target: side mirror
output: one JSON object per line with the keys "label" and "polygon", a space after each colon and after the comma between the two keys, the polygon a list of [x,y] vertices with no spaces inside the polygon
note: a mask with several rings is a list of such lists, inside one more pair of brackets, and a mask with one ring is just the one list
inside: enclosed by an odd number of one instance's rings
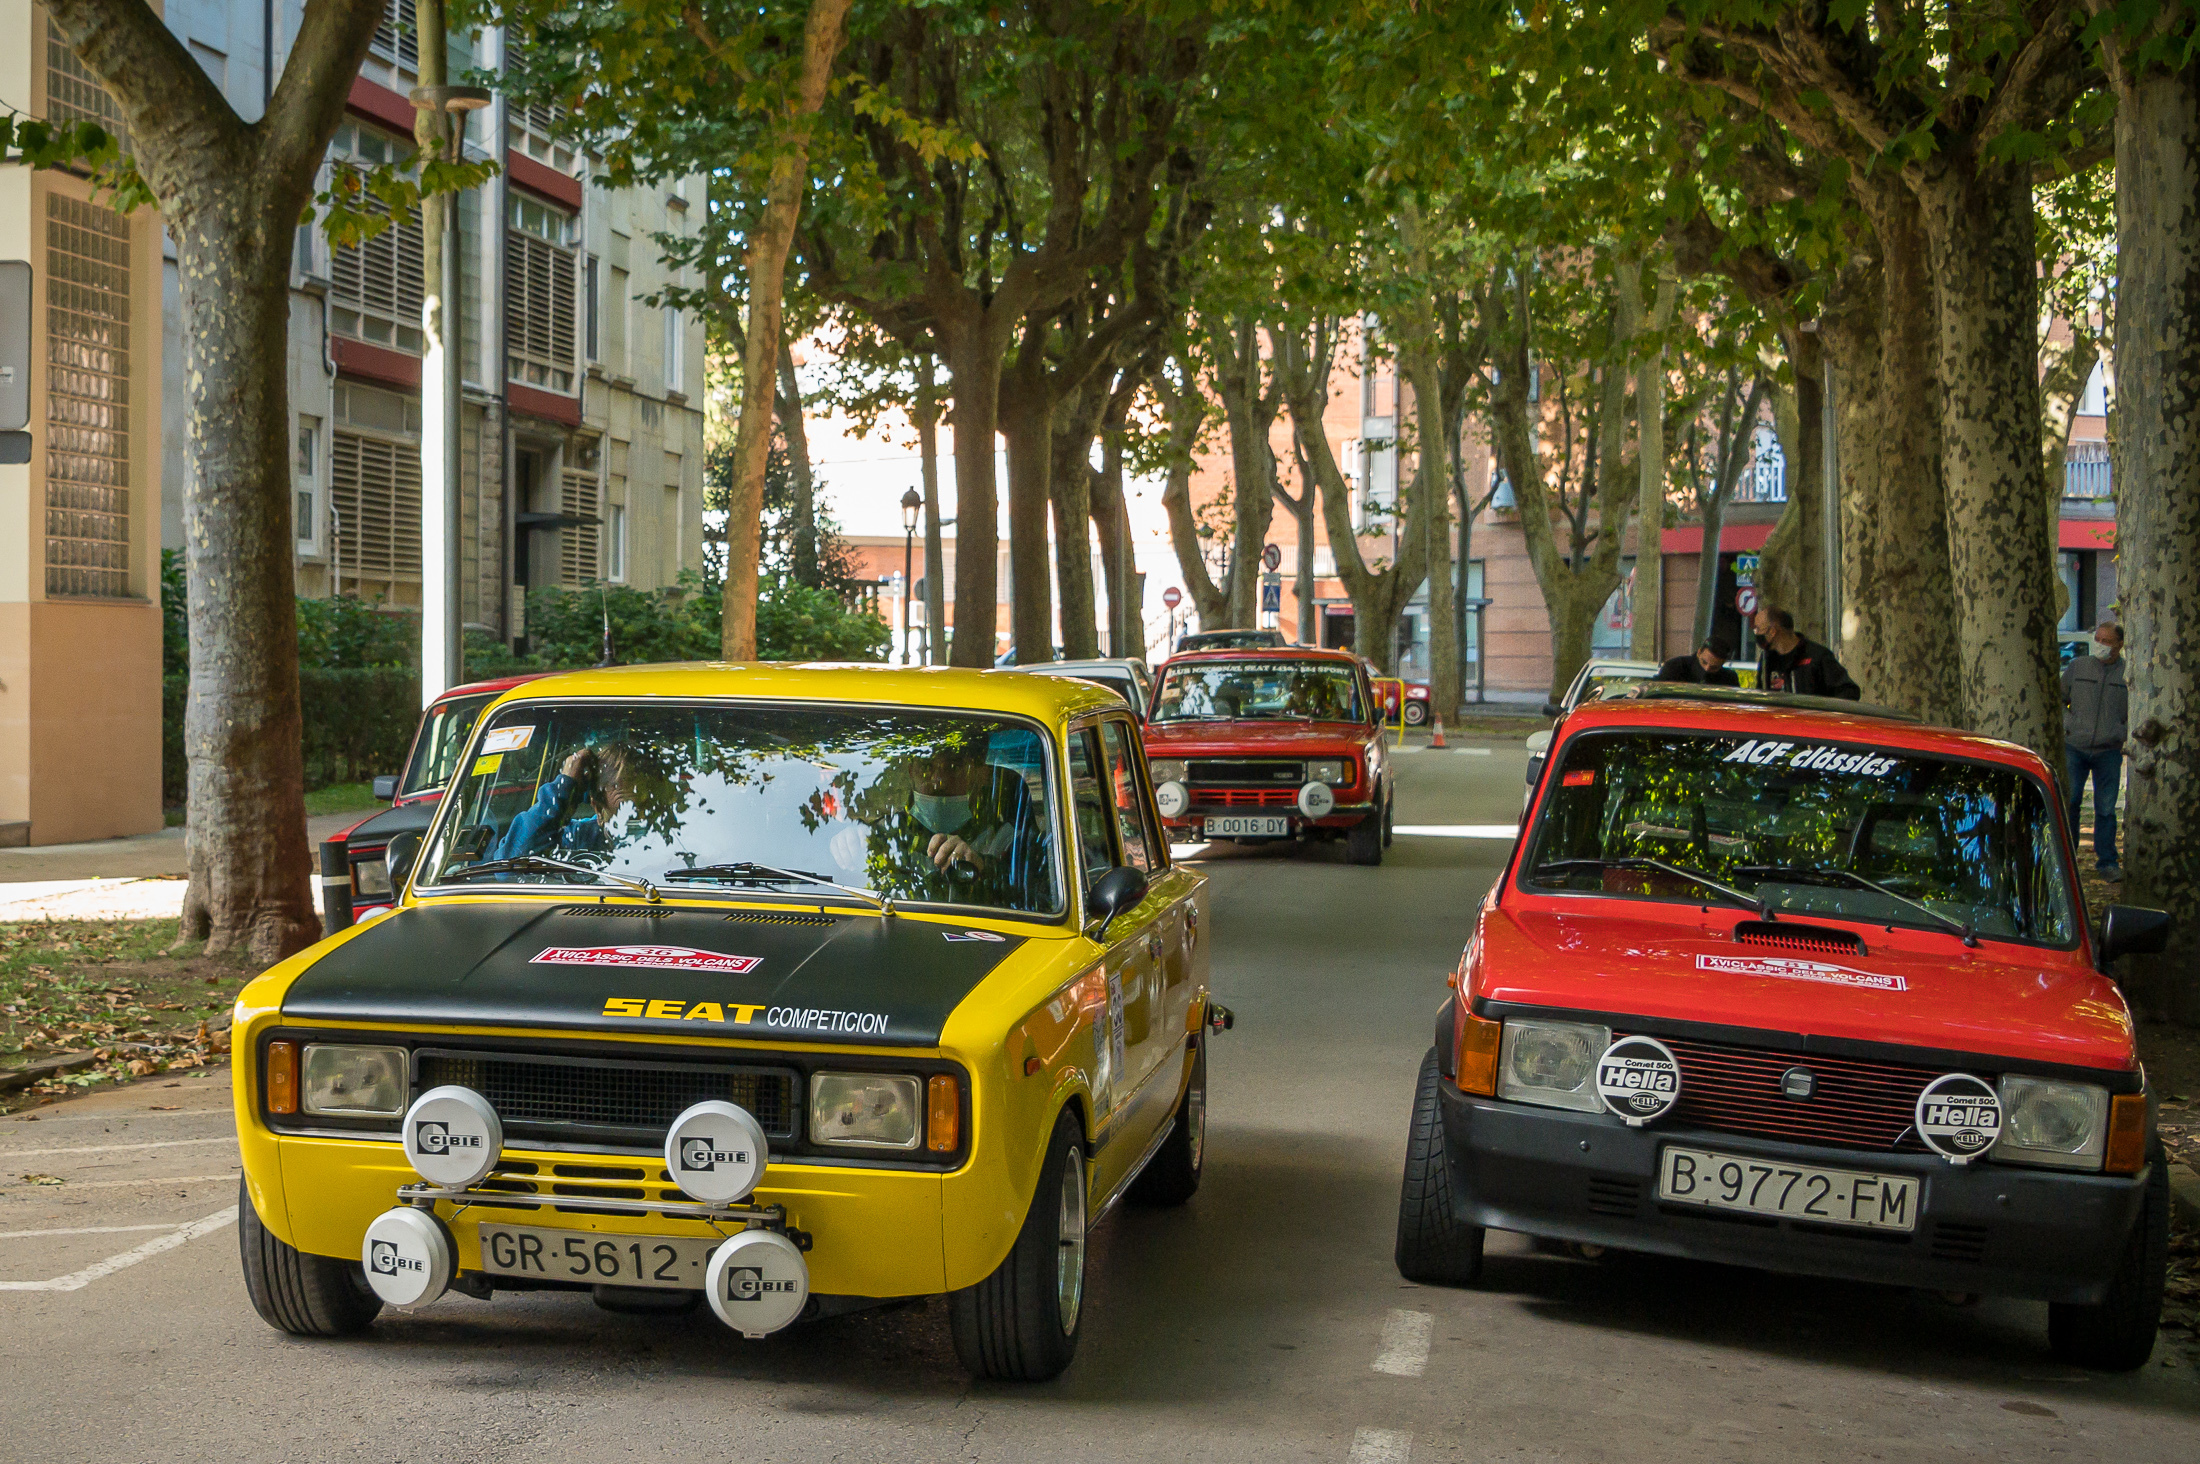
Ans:
{"label": "side mirror", "polygon": [[397,794],[398,775],[375,775],[372,780],[372,792],[375,799],[386,802],[393,801]]}
{"label": "side mirror", "polygon": [[2158,954],[2164,952],[2174,919],[2167,911],[2134,906],[2110,905],[2104,910],[2100,942],[2100,960],[2105,965],[2126,954]]}
{"label": "side mirror", "polygon": [[401,893],[408,881],[421,851],[422,837],[418,831],[405,830],[392,835],[386,847],[385,855],[393,897]]}
{"label": "side mirror", "polygon": [[1538,784],[1546,759],[1544,755],[1538,754],[1529,758],[1526,768],[1525,783],[1532,788]]}
{"label": "side mirror", "polygon": [[1547,700],[1542,706],[1541,714],[1546,717],[1556,719],[1564,716],[1564,708],[1554,701]]}
{"label": "side mirror", "polygon": [[1130,866],[1116,866],[1106,871],[1094,881],[1087,895],[1087,913],[1098,925],[1091,933],[1096,941],[1105,939],[1108,927],[1117,916],[1141,903],[1147,894],[1148,880],[1144,872]]}

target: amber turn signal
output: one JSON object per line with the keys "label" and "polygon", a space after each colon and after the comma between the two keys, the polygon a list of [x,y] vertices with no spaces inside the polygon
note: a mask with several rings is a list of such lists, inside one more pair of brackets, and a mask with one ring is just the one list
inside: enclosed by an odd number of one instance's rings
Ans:
{"label": "amber turn signal", "polygon": [[1496,1095],[1502,1023],[1479,1018],[1470,1011],[1463,1011],[1461,1017],[1456,1064],[1457,1085],[1464,1092],[1488,1096]]}
{"label": "amber turn signal", "polygon": [[2144,1166],[2146,1152],[2146,1097],[2142,1094],[2116,1094],[2112,1098],[2105,1158],[2105,1171],[2112,1173],[2136,1173]]}
{"label": "amber turn signal", "polygon": [[295,1114],[298,1110],[298,1052],[296,1044],[284,1040],[268,1044],[266,1064],[266,1101],[268,1112],[278,1114]]}
{"label": "amber turn signal", "polygon": [[931,1076],[928,1085],[927,1149],[934,1152],[946,1153],[955,1151],[960,1145],[960,1114],[959,1087],[955,1078],[944,1073]]}

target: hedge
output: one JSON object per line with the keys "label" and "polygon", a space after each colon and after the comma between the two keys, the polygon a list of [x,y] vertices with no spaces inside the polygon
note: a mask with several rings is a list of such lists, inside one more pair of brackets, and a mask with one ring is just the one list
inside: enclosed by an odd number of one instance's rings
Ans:
{"label": "hedge", "polygon": [[[360,781],[377,773],[400,773],[420,717],[420,690],[417,672],[395,668],[339,669],[305,668],[299,676],[303,717],[305,786],[310,790],[336,783]],[[189,677],[178,674],[163,678],[163,798],[171,807],[185,802],[186,769],[183,742],[183,717]]]}

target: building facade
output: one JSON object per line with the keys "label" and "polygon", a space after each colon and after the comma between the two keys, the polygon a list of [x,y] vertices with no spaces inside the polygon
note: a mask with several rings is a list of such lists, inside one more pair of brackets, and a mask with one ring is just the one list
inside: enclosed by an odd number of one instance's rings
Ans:
{"label": "building facade", "polygon": [[[0,169],[0,258],[32,264],[31,462],[0,468],[0,844],[70,842],[161,828],[161,549],[182,547],[187,398],[177,266],[157,213],[118,214],[68,172]],[[499,163],[498,176],[458,200],[462,358],[461,613],[470,630],[522,641],[527,588],[608,581],[652,589],[702,567],[703,327],[693,316],[645,302],[680,278],[664,264],[657,236],[690,233],[707,207],[702,178],[617,190],[599,186],[597,161],[553,137],[556,115],[496,97],[467,119],[466,154]],[[298,593],[353,596],[398,610],[421,602],[421,233],[417,214],[361,245],[334,248],[314,229],[300,229],[293,261],[288,370],[294,437],[294,520]],[[302,0],[167,0],[164,20],[242,118],[260,117],[302,16]],[[323,168],[368,167],[411,154],[416,56],[412,0],[390,0]],[[50,120],[90,120],[122,133],[118,110],[32,0],[0,0],[0,96]],[[453,40],[451,75],[503,70],[504,39],[494,30]]]}

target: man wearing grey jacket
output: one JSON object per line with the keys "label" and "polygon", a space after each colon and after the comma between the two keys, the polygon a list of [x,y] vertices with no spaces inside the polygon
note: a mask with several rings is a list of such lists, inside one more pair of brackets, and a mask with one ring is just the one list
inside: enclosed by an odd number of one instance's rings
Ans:
{"label": "man wearing grey jacket", "polygon": [[2090,655],[2076,658],[2062,670],[2068,803],[2071,827],[2077,829],[2081,796],[2089,773],[2094,784],[2095,848],[2100,876],[2109,881],[2120,880],[2115,807],[2119,790],[2127,714],[2125,668],[2121,654],[2125,636],[2117,623],[2105,620],[2096,629]]}

